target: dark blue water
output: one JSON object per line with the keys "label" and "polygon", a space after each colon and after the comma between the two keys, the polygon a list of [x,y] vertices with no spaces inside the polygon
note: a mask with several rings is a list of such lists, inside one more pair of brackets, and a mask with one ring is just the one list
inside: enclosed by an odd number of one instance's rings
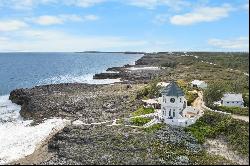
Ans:
{"label": "dark blue water", "polygon": [[77,82],[94,83],[92,78],[95,73],[99,73],[105,71],[107,68],[117,66],[122,66],[126,64],[132,64],[143,55],[128,54],[102,53],[37,53],[0,53],[0,95],[9,94],[11,90],[18,88],[25,88],[32,87],[36,85],[50,84],[55,83],[66,83]]}

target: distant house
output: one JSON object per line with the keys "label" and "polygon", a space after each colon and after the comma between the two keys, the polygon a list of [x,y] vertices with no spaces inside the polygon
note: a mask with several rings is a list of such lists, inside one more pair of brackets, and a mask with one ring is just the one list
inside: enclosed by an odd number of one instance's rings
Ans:
{"label": "distant house", "polygon": [[192,86],[193,87],[202,88],[203,89],[207,88],[207,83],[206,83],[203,81],[197,80],[195,80],[191,82]]}
{"label": "distant house", "polygon": [[242,107],[244,106],[244,102],[243,99],[242,94],[231,94],[227,93],[229,94],[224,94],[224,95],[221,100],[221,105],[224,106],[230,106],[228,107],[232,106],[231,107],[235,106],[238,107]]}

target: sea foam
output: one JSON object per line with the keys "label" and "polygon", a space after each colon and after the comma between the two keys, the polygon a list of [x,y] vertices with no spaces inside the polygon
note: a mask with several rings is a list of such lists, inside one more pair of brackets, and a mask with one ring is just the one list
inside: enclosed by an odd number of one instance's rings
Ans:
{"label": "sea foam", "polygon": [[42,123],[38,125],[31,126],[32,120],[23,120],[20,116],[19,112],[21,107],[13,103],[9,100],[9,96],[0,96],[0,165],[7,164],[22,158],[33,153],[38,146],[51,134],[62,129],[66,125],[71,122],[64,119],[55,118],[46,120]]}

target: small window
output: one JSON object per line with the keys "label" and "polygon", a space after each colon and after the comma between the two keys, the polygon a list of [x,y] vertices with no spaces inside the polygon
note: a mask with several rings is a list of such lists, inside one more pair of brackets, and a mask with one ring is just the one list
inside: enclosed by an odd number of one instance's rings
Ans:
{"label": "small window", "polygon": [[170,108],[169,115],[170,117],[171,115],[171,110]]}
{"label": "small window", "polygon": [[181,98],[180,97],[180,102],[182,102]]}
{"label": "small window", "polygon": [[229,104],[229,102],[226,103]]}
{"label": "small window", "polygon": [[234,103],[233,101],[232,103]]}

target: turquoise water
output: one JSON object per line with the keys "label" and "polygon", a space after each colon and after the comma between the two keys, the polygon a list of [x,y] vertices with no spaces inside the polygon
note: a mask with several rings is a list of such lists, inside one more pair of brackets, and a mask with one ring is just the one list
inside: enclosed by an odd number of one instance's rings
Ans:
{"label": "turquoise water", "polygon": [[18,88],[27,88],[39,85],[59,83],[71,83],[75,82],[84,83],[94,83],[96,82],[92,79],[94,74],[104,72],[108,67],[122,66],[126,64],[132,64],[138,59],[143,56],[138,54],[107,53],[0,53],[0,95],[4,95],[9,94],[11,90]]}

